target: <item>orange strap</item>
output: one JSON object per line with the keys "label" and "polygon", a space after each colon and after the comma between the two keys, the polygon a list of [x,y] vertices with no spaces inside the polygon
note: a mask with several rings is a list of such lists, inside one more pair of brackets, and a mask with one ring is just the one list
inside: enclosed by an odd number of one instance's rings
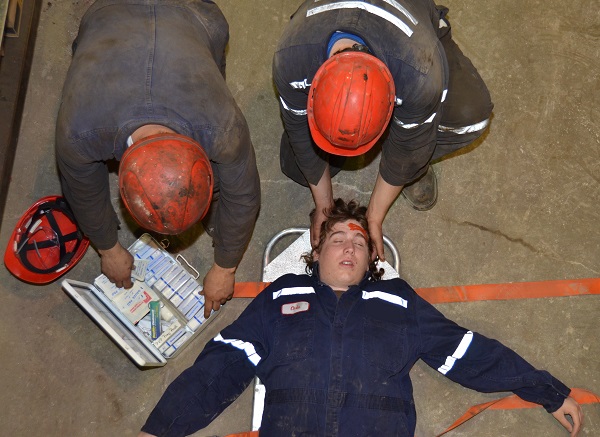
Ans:
{"label": "orange strap", "polygon": [[600,294],[600,278],[586,278],[588,279],[564,280],[494,284],[422,288],[415,290],[418,294],[432,304],[440,303],[497,300],[502,300],[536,298],[557,297]]}
{"label": "orange strap", "polygon": [[250,432],[245,432],[233,434],[230,434],[224,437],[258,437],[259,435],[259,431],[248,431]]}
{"label": "orange strap", "polygon": [[[417,288],[415,292],[432,304],[441,303],[493,300],[502,300],[536,298],[586,295],[600,294],[600,278],[587,278],[589,279],[566,280],[493,284],[423,288]],[[234,298],[254,298],[265,288],[270,284],[267,282],[240,282],[235,284]]]}
{"label": "orange strap", "polygon": [[234,289],[234,298],[254,298],[271,283],[268,282],[236,282]]}
{"label": "orange strap", "polygon": [[[538,404],[529,402],[524,400],[513,394],[509,396],[485,403],[476,405],[471,407],[457,420],[449,427],[435,437],[439,437],[454,429],[487,409],[494,410],[500,410],[521,409],[542,407]],[[570,395],[580,404],[600,403],[600,398],[593,392],[578,388],[572,388]]]}

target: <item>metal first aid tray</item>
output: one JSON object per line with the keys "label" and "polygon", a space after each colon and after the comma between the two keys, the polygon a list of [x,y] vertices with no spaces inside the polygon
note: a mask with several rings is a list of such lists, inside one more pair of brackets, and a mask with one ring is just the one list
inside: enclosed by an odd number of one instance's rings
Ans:
{"label": "metal first aid tray", "polygon": [[[156,367],[165,365],[167,360],[176,356],[211,322],[218,316],[219,312],[213,312],[208,320],[204,318],[204,296],[200,294],[203,286],[197,281],[200,274],[180,255],[173,257],[150,234],[144,234],[128,248],[134,257],[136,267],[134,273],[134,286],[130,289],[118,288],[103,274],[97,277],[93,284],[67,279],[63,280],[61,284],[64,291],[71,296],[74,300],[139,367]],[[157,312],[150,312],[149,303],[154,301],[154,307],[161,307]]]}

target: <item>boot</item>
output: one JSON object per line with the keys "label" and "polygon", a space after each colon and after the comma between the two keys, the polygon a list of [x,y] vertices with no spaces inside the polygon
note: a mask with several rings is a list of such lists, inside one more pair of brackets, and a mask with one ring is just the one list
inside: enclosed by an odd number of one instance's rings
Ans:
{"label": "boot", "polygon": [[428,166],[427,172],[417,180],[403,187],[402,194],[415,210],[424,211],[431,209],[435,204],[437,200],[437,183],[435,174],[431,166]]}

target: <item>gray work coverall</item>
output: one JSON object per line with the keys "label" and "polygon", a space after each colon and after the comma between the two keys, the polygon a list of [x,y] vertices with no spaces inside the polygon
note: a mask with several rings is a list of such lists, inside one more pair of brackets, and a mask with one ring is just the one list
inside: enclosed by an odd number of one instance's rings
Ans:
{"label": "gray work coverall", "polygon": [[161,124],[197,141],[205,150],[212,164],[218,208],[210,215],[214,225],[215,261],[220,267],[229,268],[238,264],[249,241],[260,204],[260,186],[254,151],[245,119],[225,83],[225,48],[228,41],[228,25],[217,5],[209,1],[159,0],[99,0],[93,4],[83,17],[77,37],[73,45],[74,53],[65,84],[56,128],[56,152],[63,190],[83,231],[98,249],[108,249],[116,245],[118,220],[111,201],[106,161],[121,158],[127,146],[127,138],[138,128],[147,124]]}

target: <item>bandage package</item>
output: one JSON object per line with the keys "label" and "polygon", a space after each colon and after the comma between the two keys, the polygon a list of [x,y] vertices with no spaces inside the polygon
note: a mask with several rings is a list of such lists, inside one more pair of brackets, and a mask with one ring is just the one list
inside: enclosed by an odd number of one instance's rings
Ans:
{"label": "bandage package", "polygon": [[191,273],[174,257],[170,254],[154,239],[148,234],[144,234],[128,248],[134,257],[135,263],[132,275],[133,287],[129,289],[120,288],[111,283],[105,275],[98,276],[92,284],[66,279],[62,281],[62,287],[75,301],[117,344],[139,367],[153,367],[165,365],[168,358],[173,358],[197,336],[219,313],[214,311],[208,319],[204,319],[204,296],[200,294],[202,290],[201,284],[197,281],[198,276]]}

